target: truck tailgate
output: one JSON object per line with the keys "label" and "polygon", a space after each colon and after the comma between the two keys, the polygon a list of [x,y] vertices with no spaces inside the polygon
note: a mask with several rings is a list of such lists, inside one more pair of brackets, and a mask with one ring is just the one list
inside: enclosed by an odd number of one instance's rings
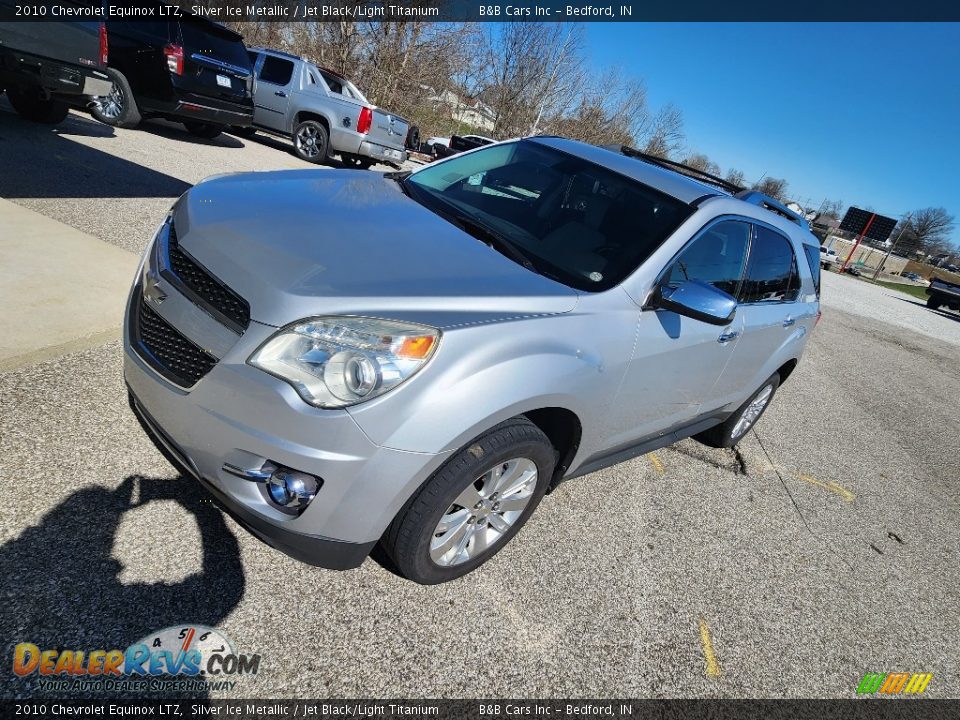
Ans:
{"label": "truck tailgate", "polygon": [[[73,21],[69,22],[0,22],[0,49],[14,50],[72,65],[77,65],[89,68],[103,69],[100,59],[99,21]],[[67,6],[80,3],[64,2]]]}
{"label": "truck tailgate", "polygon": [[367,135],[368,141],[396,150],[403,151],[409,124],[403,119],[379,109],[374,109],[372,123]]}

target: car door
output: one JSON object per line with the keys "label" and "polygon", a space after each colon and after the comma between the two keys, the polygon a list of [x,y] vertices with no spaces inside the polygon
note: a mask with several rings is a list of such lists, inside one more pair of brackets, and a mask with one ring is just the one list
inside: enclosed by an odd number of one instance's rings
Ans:
{"label": "car door", "polygon": [[806,307],[797,303],[801,287],[798,263],[792,243],[785,235],[761,223],[756,223],[744,280],[738,300],[738,315],[742,316],[744,325],[735,362],[731,363],[723,379],[727,399],[733,396],[743,399],[757,388],[766,377],[761,377],[773,356],[787,343],[795,339],[798,332],[803,332],[809,318]]}
{"label": "car door", "polygon": [[[683,316],[669,310],[658,308],[642,310],[639,318],[634,353],[616,401],[612,416],[619,427],[614,436],[617,444],[625,444],[658,435],[695,421],[702,405],[711,397],[717,382],[738,345],[743,323],[739,312],[728,326],[720,326]],[[749,222],[738,218],[725,218],[713,222],[703,228],[666,267],[659,281],[660,287],[669,290],[688,280],[697,280],[708,283],[734,297],[739,291],[752,230]]]}
{"label": "car door", "polygon": [[295,65],[292,60],[265,53],[257,71],[257,87],[255,95],[254,124],[282,132],[287,131],[286,122],[289,105],[289,97],[293,80]]}

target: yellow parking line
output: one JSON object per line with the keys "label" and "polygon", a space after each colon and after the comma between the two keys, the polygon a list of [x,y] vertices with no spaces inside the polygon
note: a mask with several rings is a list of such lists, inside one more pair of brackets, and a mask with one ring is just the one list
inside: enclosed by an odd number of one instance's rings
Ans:
{"label": "yellow parking line", "polygon": [[852,502],[855,497],[853,493],[838,484],[831,481],[821,481],[809,475],[803,473],[799,473],[799,479],[810,484],[818,486],[835,493],[839,495],[847,502]]}
{"label": "yellow parking line", "polygon": [[699,627],[702,649],[706,663],[705,672],[708,677],[715,678],[720,676],[721,671],[715,655],[709,629],[705,620],[700,618]]}
{"label": "yellow parking line", "polygon": [[662,462],[656,455],[653,451],[649,453],[647,453],[647,457],[650,461],[657,473],[661,475],[665,475],[665,468]]}

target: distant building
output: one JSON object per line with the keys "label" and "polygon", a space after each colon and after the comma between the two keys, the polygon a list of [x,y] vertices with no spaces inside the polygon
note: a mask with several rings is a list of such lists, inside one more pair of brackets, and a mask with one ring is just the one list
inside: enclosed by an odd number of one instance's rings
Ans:
{"label": "distant building", "polygon": [[480,130],[492,131],[496,122],[496,113],[491,107],[478,98],[462,98],[455,93],[446,89],[439,92],[428,86],[422,86],[428,94],[428,98],[435,106],[448,108],[452,119]]}

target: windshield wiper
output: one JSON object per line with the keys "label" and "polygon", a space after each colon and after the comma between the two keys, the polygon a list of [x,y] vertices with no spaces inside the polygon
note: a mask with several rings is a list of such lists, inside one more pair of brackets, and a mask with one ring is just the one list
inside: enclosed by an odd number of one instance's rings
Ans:
{"label": "windshield wiper", "polygon": [[459,213],[451,213],[453,222],[478,239],[499,251],[527,269],[535,273],[541,274],[527,255],[512,241],[500,233],[481,222],[465,214]]}
{"label": "windshield wiper", "polygon": [[404,181],[411,173],[411,171],[393,171],[384,173],[383,174],[384,179],[395,181],[401,190],[406,196],[411,197],[409,189]]}

